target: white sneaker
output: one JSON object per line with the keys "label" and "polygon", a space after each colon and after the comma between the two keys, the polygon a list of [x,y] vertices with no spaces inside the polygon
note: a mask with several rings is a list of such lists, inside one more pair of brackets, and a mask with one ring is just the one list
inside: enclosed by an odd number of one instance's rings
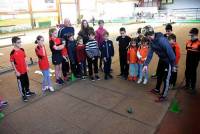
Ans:
{"label": "white sneaker", "polygon": [[52,93],[53,92],[55,91],[53,87],[50,86],[49,89]]}
{"label": "white sneaker", "polygon": [[48,90],[48,86],[44,86],[46,87],[42,88],[42,91],[44,91]]}
{"label": "white sneaker", "polygon": [[147,79],[144,79],[143,84],[146,85],[148,81]]}
{"label": "white sneaker", "polygon": [[139,79],[137,82],[139,85],[142,81],[142,79]]}

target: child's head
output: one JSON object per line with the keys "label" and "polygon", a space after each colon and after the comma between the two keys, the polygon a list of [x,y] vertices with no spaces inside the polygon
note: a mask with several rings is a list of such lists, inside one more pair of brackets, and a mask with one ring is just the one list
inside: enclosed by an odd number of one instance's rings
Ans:
{"label": "child's head", "polygon": [[98,21],[99,27],[103,27],[104,25],[104,21],[102,20],[100,20]]}
{"label": "child's head", "polygon": [[155,36],[155,33],[153,27],[149,25],[148,25],[144,27],[141,32],[142,32],[142,34],[150,40],[154,40]]}
{"label": "child's head", "polygon": [[171,24],[167,24],[165,28],[166,34],[167,36],[171,35],[173,30],[172,29],[172,25]]}
{"label": "child's head", "polygon": [[35,45],[36,44],[43,45],[44,44],[44,40],[43,36],[39,35],[36,37]]}
{"label": "child's head", "polygon": [[168,39],[170,44],[174,44],[176,41],[176,35],[174,34],[172,34],[168,36]]}
{"label": "child's head", "polygon": [[143,37],[141,40],[141,45],[148,45],[149,41],[150,40],[146,37]]}
{"label": "child's head", "polygon": [[104,35],[104,40],[108,40],[109,34],[107,31],[105,33],[104,31],[103,37]]}
{"label": "child's head", "polygon": [[190,36],[192,41],[196,40],[197,38],[198,40],[198,36],[199,30],[196,28],[192,28],[189,33],[189,37]]}
{"label": "child's head", "polygon": [[130,44],[133,48],[134,47],[136,46],[136,38],[132,38]]}
{"label": "child's head", "polygon": [[67,35],[67,39],[70,41],[73,41],[74,39],[74,34],[71,33]]}
{"label": "child's head", "polygon": [[127,36],[126,35],[126,29],[123,27],[121,27],[120,30],[120,35],[123,37]]}
{"label": "child's head", "polygon": [[93,31],[92,29],[88,31],[88,35],[89,39],[93,40],[94,38],[95,40],[95,34],[94,29]]}
{"label": "child's head", "polygon": [[18,36],[14,36],[13,38],[12,36],[12,43],[14,47],[19,48],[21,47],[21,40]]}
{"label": "child's head", "polygon": [[49,37],[57,37],[57,29],[56,28],[53,28],[49,29]]}
{"label": "child's head", "polygon": [[83,38],[80,36],[78,36],[77,39],[77,43],[79,44],[83,44]]}

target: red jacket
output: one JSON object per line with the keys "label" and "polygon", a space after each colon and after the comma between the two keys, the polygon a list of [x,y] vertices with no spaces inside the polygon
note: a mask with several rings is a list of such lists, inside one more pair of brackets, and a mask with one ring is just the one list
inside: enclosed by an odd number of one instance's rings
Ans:
{"label": "red jacket", "polygon": [[86,60],[86,56],[85,45],[81,44],[77,44],[76,49],[76,54],[77,62],[79,63]]}
{"label": "red jacket", "polygon": [[38,57],[38,61],[39,67],[41,70],[45,70],[49,69],[49,63],[46,51],[45,46],[43,46],[37,45],[35,49],[36,54]]}
{"label": "red jacket", "polygon": [[181,56],[180,52],[180,48],[178,43],[174,43],[173,45],[172,43],[172,47],[176,57],[175,64],[178,65],[180,58],[180,54]]}
{"label": "red jacket", "polygon": [[[138,52],[137,56],[139,56],[138,59],[139,59],[138,62],[139,64],[143,64],[147,57],[148,53],[148,49],[149,49],[147,45],[145,46],[146,45],[141,45],[138,49],[137,54]],[[139,58],[140,57],[142,58]]]}

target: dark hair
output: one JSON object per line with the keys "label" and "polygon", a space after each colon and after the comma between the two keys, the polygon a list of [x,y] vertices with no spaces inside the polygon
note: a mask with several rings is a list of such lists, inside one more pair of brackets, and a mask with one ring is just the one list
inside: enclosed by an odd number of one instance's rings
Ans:
{"label": "dark hair", "polygon": [[148,42],[149,42],[149,39],[147,37],[143,37],[141,40],[141,44]]}
{"label": "dark hair", "polygon": [[80,36],[77,37],[77,42],[81,40],[82,39],[84,39]]}
{"label": "dark hair", "polygon": [[17,41],[21,39],[22,38],[17,37],[19,36],[15,36],[13,37],[12,38],[12,43],[16,43]]}
{"label": "dark hair", "polygon": [[198,35],[199,31],[197,28],[192,28],[189,33],[194,35]]}
{"label": "dark hair", "polygon": [[35,43],[36,45],[40,39],[44,37],[40,35],[39,34],[36,38]]}
{"label": "dark hair", "polygon": [[89,28],[89,22],[88,24],[87,20],[82,20],[81,25],[81,30],[83,31],[85,29],[84,24],[84,22],[87,22],[87,28]]}
{"label": "dark hair", "polygon": [[100,20],[99,19],[98,24],[104,23],[104,20]]}
{"label": "dark hair", "polygon": [[126,29],[123,27],[120,28],[120,33],[122,31],[126,32]]}
{"label": "dark hair", "polygon": [[57,30],[55,29],[57,28],[53,28],[49,29],[49,37],[52,37],[52,33]]}
{"label": "dark hair", "polygon": [[176,42],[176,35],[175,34],[171,34],[168,36],[168,40],[175,40]]}
{"label": "dark hair", "polygon": [[137,33],[137,34],[141,34],[141,32],[142,28],[138,28]]}
{"label": "dark hair", "polygon": [[172,25],[171,24],[167,24],[165,28],[166,32],[167,30],[171,30],[172,32]]}
{"label": "dark hair", "polygon": [[130,44],[136,43],[137,42],[137,38],[131,38],[131,40]]}
{"label": "dark hair", "polygon": [[103,34],[103,36],[108,35],[109,37],[109,32],[105,31]]}
{"label": "dark hair", "polygon": [[88,32],[88,36],[93,35],[95,35],[95,31],[92,29],[91,28]]}

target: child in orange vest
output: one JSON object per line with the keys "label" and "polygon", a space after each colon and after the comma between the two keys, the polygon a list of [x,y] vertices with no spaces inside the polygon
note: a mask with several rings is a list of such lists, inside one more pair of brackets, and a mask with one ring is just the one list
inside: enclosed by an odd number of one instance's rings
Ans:
{"label": "child in orange vest", "polygon": [[148,39],[145,37],[143,37],[141,41],[141,47],[140,45],[137,51],[138,64],[139,70],[139,80],[137,82],[139,85],[142,81],[144,76],[144,79],[143,84],[147,84],[148,80],[148,71],[144,72],[142,70],[145,59],[146,60],[148,53],[148,48],[149,50],[148,45]]}
{"label": "child in orange vest", "polygon": [[177,78],[177,69],[180,58],[180,49],[179,45],[176,41],[176,35],[174,34],[172,34],[168,36],[169,43],[171,44],[176,57],[175,64],[176,69],[173,70],[171,74],[170,80],[170,84],[169,82],[170,85],[169,88],[171,89],[175,87],[176,82]]}
{"label": "child in orange vest", "polygon": [[129,65],[129,75],[128,80],[131,81],[136,81],[137,77],[137,71],[138,73],[137,68],[138,70],[137,61],[137,51],[136,40],[134,37],[130,43],[130,45],[127,52],[127,62]]}

